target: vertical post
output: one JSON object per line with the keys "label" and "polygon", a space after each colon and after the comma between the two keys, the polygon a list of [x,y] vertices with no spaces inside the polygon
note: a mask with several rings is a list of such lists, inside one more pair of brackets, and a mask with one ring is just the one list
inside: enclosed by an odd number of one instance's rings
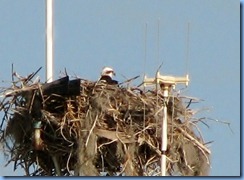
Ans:
{"label": "vertical post", "polygon": [[53,80],[53,45],[53,0],[46,0],[46,78],[47,82],[52,82]]}
{"label": "vertical post", "polygon": [[[54,59],[53,36],[53,0],[46,0],[46,81],[48,82],[52,82],[53,80],[53,63]],[[52,156],[52,158],[56,172],[57,175],[60,176],[62,175],[61,172],[57,157],[54,153]]]}
{"label": "vertical post", "polygon": [[166,157],[167,143],[168,145],[167,138],[167,107],[168,97],[169,85],[165,84],[162,84],[163,88],[163,92],[164,102],[165,100],[164,104],[163,113],[162,130],[162,140],[161,149],[162,153],[161,158],[161,175],[164,176],[166,175]]}

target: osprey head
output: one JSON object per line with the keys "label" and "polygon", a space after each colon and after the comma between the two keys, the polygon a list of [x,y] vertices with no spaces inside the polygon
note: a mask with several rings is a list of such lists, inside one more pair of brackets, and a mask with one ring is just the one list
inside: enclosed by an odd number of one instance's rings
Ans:
{"label": "osprey head", "polygon": [[104,67],[101,73],[101,76],[108,76],[112,78],[112,77],[116,75],[114,71],[111,67]]}

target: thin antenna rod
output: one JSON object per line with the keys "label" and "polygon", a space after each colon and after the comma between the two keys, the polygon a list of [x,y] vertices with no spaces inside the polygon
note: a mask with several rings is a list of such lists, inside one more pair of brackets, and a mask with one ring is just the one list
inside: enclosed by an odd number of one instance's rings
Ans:
{"label": "thin antenna rod", "polygon": [[[144,76],[145,78],[146,71],[146,67],[147,53],[147,23],[145,23],[145,43],[144,41],[145,45],[144,49],[145,47],[144,52],[145,50],[144,59]],[[144,110],[143,114],[144,112],[143,117],[143,130],[144,128],[143,133],[145,130],[145,117],[146,115],[145,108],[146,110],[145,106],[145,102],[144,105]],[[144,92],[145,90],[145,85],[144,87]]]}
{"label": "thin antenna rod", "polygon": [[188,22],[187,33],[187,42],[185,43],[187,43],[186,58],[186,69],[188,75],[189,73],[189,41],[190,27],[190,22]]}
{"label": "thin antenna rod", "polygon": [[53,45],[53,0],[46,0],[46,78],[47,82],[52,82],[53,80]]}
{"label": "thin antenna rod", "polygon": [[147,53],[147,23],[145,23],[145,40],[144,44],[145,42],[144,51],[145,51],[144,58],[144,74],[145,76],[146,67]]}
{"label": "thin antenna rod", "polygon": [[[157,61],[159,64],[159,59],[160,59],[159,55],[160,47],[160,18],[158,18],[158,27],[157,31],[158,29],[157,36]],[[159,86],[160,85],[156,84],[156,94],[157,92],[156,101],[156,107],[158,111],[158,102],[159,98],[158,94]],[[161,63],[156,72],[157,73],[158,73],[163,63]],[[156,119],[156,127],[158,127],[158,123],[159,119],[157,117]],[[156,138],[158,135],[158,128],[156,128]]]}
{"label": "thin antenna rod", "polygon": [[158,32],[157,37],[157,60],[159,64],[159,59],[160,59],[159,55],[160,47],[160,18],[158,18],[158,30],[157,34]]}

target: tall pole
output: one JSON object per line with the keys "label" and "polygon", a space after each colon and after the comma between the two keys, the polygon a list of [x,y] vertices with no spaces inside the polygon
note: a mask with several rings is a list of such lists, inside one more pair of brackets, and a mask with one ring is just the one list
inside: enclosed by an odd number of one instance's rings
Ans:
{"label": "tall pole", "polygon": [[53,59],[54,55],[53,50],[53,0],[46,0],[46,78],[47,82],[52,82],[53,80]]}
{"label": "tall pole", "polygon": [[[48,82],[52,82],[53,80],[53,67],[54,55],[53,30],[53,0],[46,0],[46,81]],[[61,172],[57,157],[54,153],[52,156],[52,158],[56,172],[57,175],[60,176],[62,175]]]}

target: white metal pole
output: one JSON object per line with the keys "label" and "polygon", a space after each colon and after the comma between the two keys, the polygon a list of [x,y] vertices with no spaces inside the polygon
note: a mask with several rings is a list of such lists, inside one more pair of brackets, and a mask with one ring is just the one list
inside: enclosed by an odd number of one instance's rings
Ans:
{"label": "white metal pole", "polygon": [[[46,0],[46,81],[48,82],[52,82],[53,80],[53,64],[54,58],[53,33],[53,0]],[[52,159],[55,167],[56,172],[58,176],[61,176],[61,172],[56,155],[52,155]]]}
{"label": "white metal pole", "polygon": [[162,153],[161,158],[161,175],[164,176],[166,175],[166,157],[167,143],[168,145],[167,140],[167,103],[168,93],[169,89],[168,91],[169,86],[165,84],[163,88],[163,94],[165,102],[164,105],[163,113],[162,130],[162,140],[161,149]]}
{"label": "white metal pole", "polygon": [[47,82],[52,82],[53,80],[53,45],[53,0],[46,0],[46,78]]}

